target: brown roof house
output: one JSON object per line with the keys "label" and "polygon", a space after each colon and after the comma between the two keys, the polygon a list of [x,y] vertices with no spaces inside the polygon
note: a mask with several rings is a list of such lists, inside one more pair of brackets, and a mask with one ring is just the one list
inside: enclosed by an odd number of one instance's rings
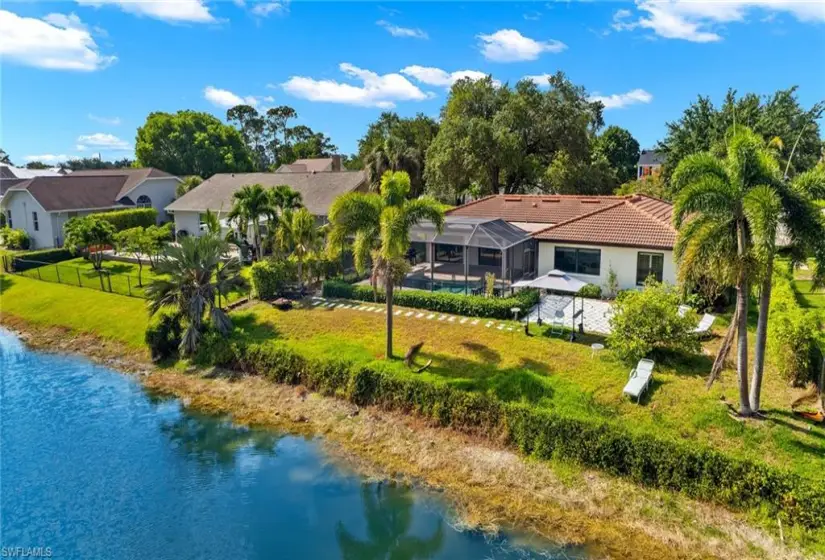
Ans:
{"label": "brown roof house", "polygon": [[208,209],[223,218],[232,208],[234,194],[246,185],[261,184],[264,188],[286,185],[301,194],[304,206],[315,216],[319,224],[325,223],[330,206],[337,197],[343,194],[356,191],[367,192],[368,184],[365,171],[314,171],[308,172],[291,171],[270,173],[238,173],[216,174],[166,207],[166,211],[174,216],[176,233],[184,232],[189,235],[199,235],[203,231],[202,218]]}
{"label": "brown roof house", "polygon": [[144,207],[152,207],[158,210],[158,221],[165,221],[169,218],[164,209],[174,198],[176,187],[180,181],[177,177],[153,168],[137,169],[115,169],[78,171],[65,176],[40,176],[18,182],[8,188],[0,202],[0,207],[10,227],[27,230],[36,248],[60,247],[63,242],[63,227],[68,220],[74,217],[102,211]]}
{"label": "brown roof house", "polygon": [[342,163],[340,155],[335,155],[327,158],[319,158],[299,159],[290,164],[283,164],[275,171],[278,173],[304,173],[342,171]]}
{"label": "brown roof house", "polygon": [[[676,282],[676,268],[672,254],[677,235],[672,223],[672,204],[646,196],[494,195],[477,200],[450,210],[446,222],[465,222],[469,220],[499,219],[528,233],[536,244],[535,250],[521,257],[514,255],[511,261],[520,271],[533,270],[540,276],[557,269],[583,281],[606,287],[611,271],[615,274],[619,290],[640,286],[649,275],[672,284]],[[485,260],[497,264],[502,257],[491,257],[494,250],[487,249]],[[449,251],[436,245],[434,252],[436,259]],[[535,259],[535,263],[526,263],[525,258]]]}

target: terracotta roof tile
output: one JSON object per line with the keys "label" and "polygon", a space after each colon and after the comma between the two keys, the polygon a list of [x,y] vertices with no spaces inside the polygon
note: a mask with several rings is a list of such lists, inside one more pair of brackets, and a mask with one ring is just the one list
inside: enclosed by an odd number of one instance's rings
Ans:
{"label": "terracotta roof tile", "polygon": [[562,222],[614,203],[624,197],[610,196],[537,195],[492,195],[450,210],[449,215],[473,217],[494,217],[501,218],[509,222],[526,222],[552,224],[557,224]]}

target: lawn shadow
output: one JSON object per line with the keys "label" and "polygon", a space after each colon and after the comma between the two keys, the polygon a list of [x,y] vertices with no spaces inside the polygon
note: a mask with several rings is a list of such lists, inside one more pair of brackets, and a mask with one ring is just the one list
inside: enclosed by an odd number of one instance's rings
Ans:
{"label": "lawn shadow", "polygon": [[16,282],[10,275],[6,274],[0,274],[0,294],[4,293],[7,290]]}
{"label": "lawn shadow", "polygon": [[[130,274],[137,275],[137,264],[132,265],[130,264],[118,263],[104,267],[107,271],[113,274]],[[111,262],[117,262],[115,261],[108,261]]]}
{"label": "lawn shadow", "polygon": [[471,341],[463,341],[459,344],[464,348],[476,354],[480,359],[489,364],[498,364],[501,360],[500,354],[496,351],[482,344]]}
{"label": "lawn shadow", "polygon": [[[764,411],[767,416],[767,421],[787,428],[793,431],[803,434],[808,435],[823,441],[825,444],[825,434],[820,430],[815,430],[812,428],[823,428],[823,425],[795,415],[791,412],[777,409],[768,409]],[[800,424],[796,424],[788,420],[794,420]],[[807,428],[802,426],[809,426]]]}
{"label": "lawn shadow", "polygon": [[662,349],[658,349],[651,353],[651,358],[659,365],[668,369],[677,376],[692,377],[705,377],[709,375],[713,364],[714,358],[703,353],[698,354],[666,350]]}
{"label": "lawn shadow", "polygon": [[275,340],[279,338],[280,334],[273,324],[265,321],[261,321],[257,314],[251,311],[243,311],[245,312],[232,313],[231,315],[234,327],[242,332],[242,338],[256,342],[260,342],[268,340]]}

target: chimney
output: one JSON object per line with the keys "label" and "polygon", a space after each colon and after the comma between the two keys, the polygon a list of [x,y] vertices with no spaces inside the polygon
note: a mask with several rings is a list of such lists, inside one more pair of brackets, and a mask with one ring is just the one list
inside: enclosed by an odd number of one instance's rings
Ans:
{"label": "chimney", "polygon": [[341,156],[339,155],[333,155],[331,156],[332,162],[331,171],[335,171],[334,172],[343,170],[342,169],[341,160]]}

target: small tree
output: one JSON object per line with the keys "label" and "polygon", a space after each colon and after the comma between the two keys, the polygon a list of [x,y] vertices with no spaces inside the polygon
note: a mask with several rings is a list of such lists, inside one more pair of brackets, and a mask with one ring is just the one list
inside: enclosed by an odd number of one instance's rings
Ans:
{"label": "small tree", "polygon": [[321,238],[319,229],[316,225],[314,216],[304,207],[294,211],[288,209],[281,217],[276,235],[276,242],[279,248],[285,253],[291,253],[295,258],[297,265],[298,283],[303,286],[304,279],[304,262],[308,255],[317,249]]}
{"label": "small tree", "polygon": [[114,239],[115,246],[118,251],[131,254],[136,259],[138,266],[138,285],[142,287],[142,257],[150,255],[153,250],[153,240],[147,233],[146,228],[140,227],[136,227],[121,231],[116,233]]}
{"label": "small tree", "polygon": [[145,229],[147,255],[149,259],[150,264],[153,268],[157,267],[161,254],[166,246],[173,238],[173,222],[162,226],[152,226]]}
{"label": "small tree", "polygon": [[87,250],[86,258],[92,262],[94,269],[100,271],[102,267],[103,255],[103,247],[114,243],[115,227],[110,223],[93,215],[69,219],[65,226],[65,246],[73,252],[80,250]]}
{"label": "small tree", "polygon": [[679,315],[678,309],[680,302],[679,294],[673,287],[648,279],[643,290],[624,293],[614,304],[614,313],[610,320],[612,333],[608,338],[608,343],[620,358],[630,362],[634,362],[646,356],[653,350],[662,349],[690,352],[700,351],[700,342],[693,332],[696,324],[696,313],[688,313],[683,317]]}

